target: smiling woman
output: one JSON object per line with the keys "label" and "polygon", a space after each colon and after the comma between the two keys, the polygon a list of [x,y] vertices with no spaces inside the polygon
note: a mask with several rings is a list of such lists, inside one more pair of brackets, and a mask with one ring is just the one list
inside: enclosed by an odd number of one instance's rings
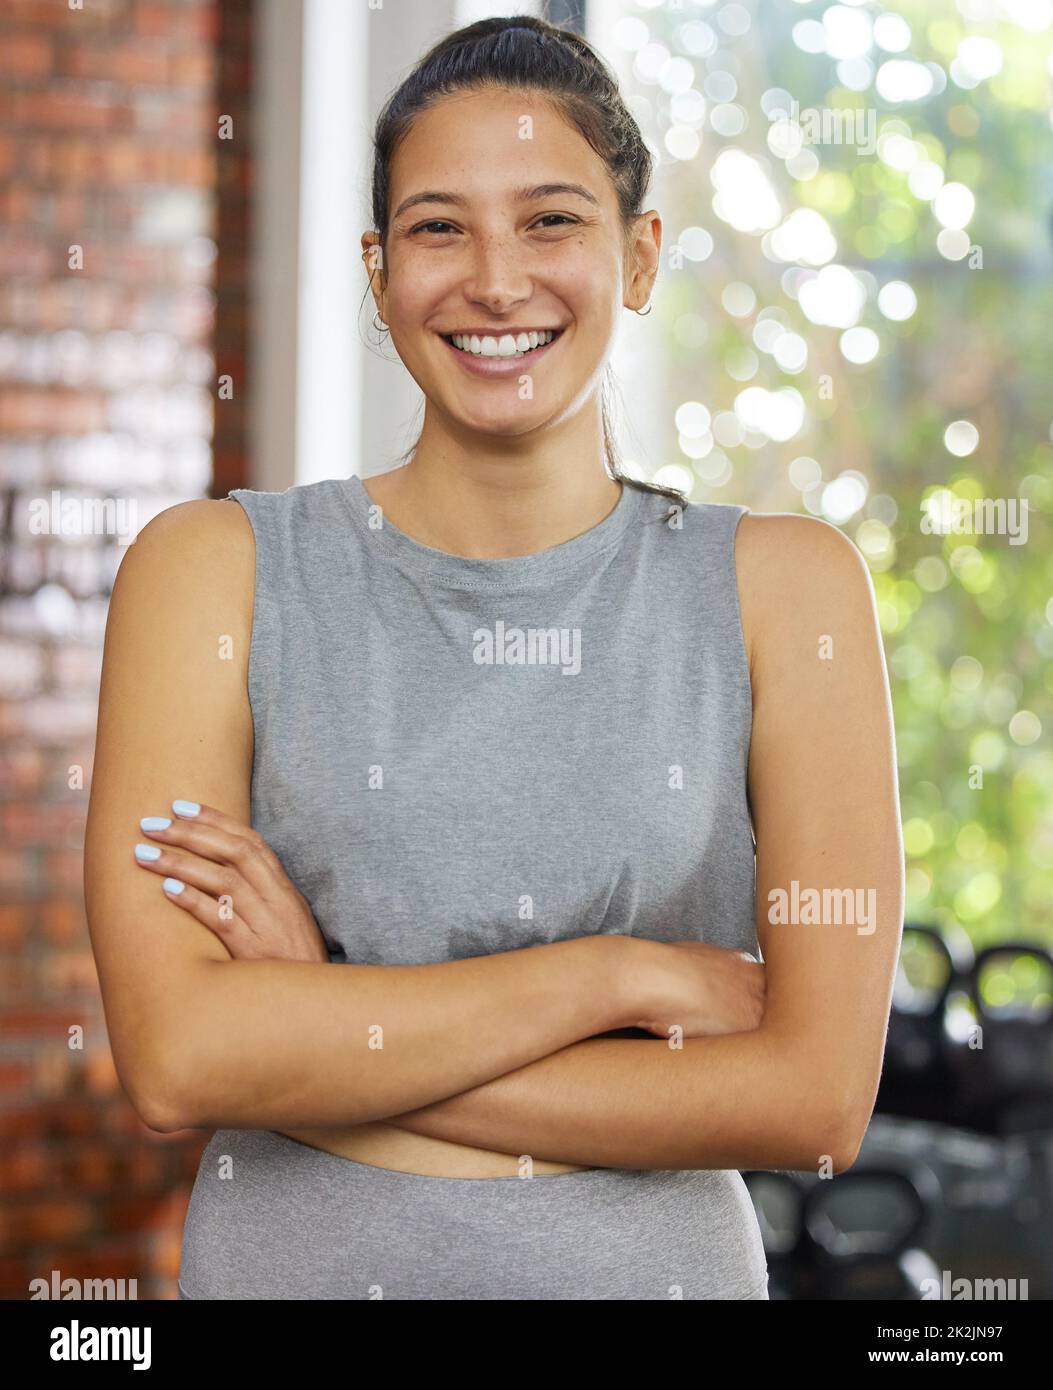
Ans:
{"label": "smiling woman", "polygon": [[[682,504],[688,499],[674,490],[621,475],[607,402],[610,354],[623,309],[644,310],[657,272],[661,247],[661,219],[644,207],[652,158],[606,67],[582,37],[529,18],[519,21],[486,20],[441,40],[390,98],[377,120],[372,197],[375,230],[363,235],[363,256],[379,316],[401,358],[431,404],[447,401],[460,415],[500,432],[503,448],[532,429],[547,428],[551,441],[603,463],[607,475]],[[432,451],[431,433],[441,418],[433,408],[412,451],[415,470]],[[556,335],[550,347],[522,352],[519,334],[549,330]],[[444,357],[437,344],[461,336],[463,355]],[[503,388],[482,394],[475,383],[485,375]]]}
{"label": "smiling woman", "polygon": [[[837,529],[807,517],[753,517],[743,505],[700,504],[618,473],[600,388],[622,313],[646,304],[658,270],[662,222],[643,206],[650,160],[606,66],[579,36],[524,18],[481,21],[442,40],[395,91],[377,123],[373,226],[361,242],[377,310],[427,403],[411,462],[366,482],[359,476],[173,508],[147,526],[119,573],[109,620],[87,862],[90,919],[118,1067],[139,1110],[156,1128],[212,1127],[187,1214],[180,1278],[185,1298],[590,1299],[764,1299],[764,1244],[739,1168],[847,1168],[854,1160],[876,1093],[902,907],[895,760],[884,666],[866,565]],[[776,924],[756,904],[788,884],[874,890],[873,932]],[[133,822],[153,850],[134,860],[125,833]],[[815,659],[821,635],[837,660]]]}
{"label": "smiling woman", "polygon": [[[527,85],[508,89],[488,85],[464,89],[419,109],[400,135],[389,133],[377,143],[390,147],[391,172],[381,183],[398,209],[389,221],[378,214],[377,230],[362,237],[366,269],[384,265],[371,279],[377,309],[400,356],[429,401],[500,436],[501,445],[543,427],[558,431],[568,449],[587,450],[602,477],[595,419],[597,382],[606,365],[622,310],[646,303],[661,248],[658,215],[626,214],[622,203],[639,203],[639,188],[627,186],[621,198],[604,160],[568,118],[555,93]],[[415,470],[431,456],[442,415],[432,410],[413,454]],[[450,150],[449,177],[436,192],[435,150]],[[533,333],[554,335],[547,347],[527,346],[521,358],[518,338]],[[483,376],[495,379],[495,391],[481,393],[475,381]],[[567,170],[574,178],[544,178],[551,170]],[[575,408],[585,397],[592,401],[590,409]],[[419,219],[423,204],[429,207],[429,220]]]}

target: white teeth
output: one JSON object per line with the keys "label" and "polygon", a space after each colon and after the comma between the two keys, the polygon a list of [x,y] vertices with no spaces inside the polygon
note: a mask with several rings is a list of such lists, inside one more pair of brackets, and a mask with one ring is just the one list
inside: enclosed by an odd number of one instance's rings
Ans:
{"label": "white teeth", "polygon": [[555,335],[553,330],[522,332],[517,337],[507,333],[499,338],[489,335],[484,336],[455,334],[450,336],[453,343],[458,349],[476,355],[490,357],[516,357],[552,341]]}

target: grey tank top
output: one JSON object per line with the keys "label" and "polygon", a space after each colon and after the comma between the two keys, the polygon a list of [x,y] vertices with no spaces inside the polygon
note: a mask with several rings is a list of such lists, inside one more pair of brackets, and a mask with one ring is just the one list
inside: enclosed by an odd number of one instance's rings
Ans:
{"label": "grey tank top", "polygon": [[624,485],[617,505],[597,526],[562,544],[527,556],[497,559],[462,558],[416,542],[385,519],[357,476],[266,492],[238,489],[229,493],[248,513],[256,539],[256,585],[248,679],[255,738],[251,793],[252,820],[310,904],[334,962],[391,965],[448,961],[600,933],[634,935],[660,941],[698,940],[759,955],[755,926],[755,850],[745,786],[753,704],[735,578],[734,537],[746,506],[693,503],[670,525],[669,499]]}

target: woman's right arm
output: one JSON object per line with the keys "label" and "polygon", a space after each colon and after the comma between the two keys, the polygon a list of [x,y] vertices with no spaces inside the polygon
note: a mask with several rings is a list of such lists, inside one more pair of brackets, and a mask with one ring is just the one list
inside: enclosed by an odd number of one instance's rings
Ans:
{"label": "woman's right arm", "polygon": [[260,960],[235,962],[215,936],[166,897],[157,876],[139,867],[133,855],[142,815],[169,814],[173,798],[200,799],[248,824],[254,735],[246,679],[252,620],[255,548],[251,525],[237,502],[200,500],[174,506],[150,521],[122,560],[109,609],[103,659],[97,738],[85,843],[86,908],[115,1065],[132,1103],[147,1125],[164,1132],[190,1127],[286,1128],[344,1126],[402,1114],[485,1083],[604,1030],[632,1026],[640,1015],[632,983],[638,943],[616,936],[589,937],[448,963],[385,967]]}

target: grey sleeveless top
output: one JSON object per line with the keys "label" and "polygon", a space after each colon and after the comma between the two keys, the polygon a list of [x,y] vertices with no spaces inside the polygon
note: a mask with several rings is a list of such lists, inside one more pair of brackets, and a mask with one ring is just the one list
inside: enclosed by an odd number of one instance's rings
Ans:
{"label": "grey sleeveless top", "polygon": [[440,962],[599,933],[629,934],[661,941],[698,940],[759,954],[754,926],[755,850],[745,787],[753,705],[735,581],[734,537],[745,506],[693,503],[669,523],[669,499],[625,486],[614,509],[594,528],[537,554],[503,559],[463,558],[417,543],[385,519],[357,476],[266,492],[238,488],[229,494],[246,510],[256,537],[256,583],[248,681],[255,735],[251,819],[310,903],[334,962],[389,965]]}

